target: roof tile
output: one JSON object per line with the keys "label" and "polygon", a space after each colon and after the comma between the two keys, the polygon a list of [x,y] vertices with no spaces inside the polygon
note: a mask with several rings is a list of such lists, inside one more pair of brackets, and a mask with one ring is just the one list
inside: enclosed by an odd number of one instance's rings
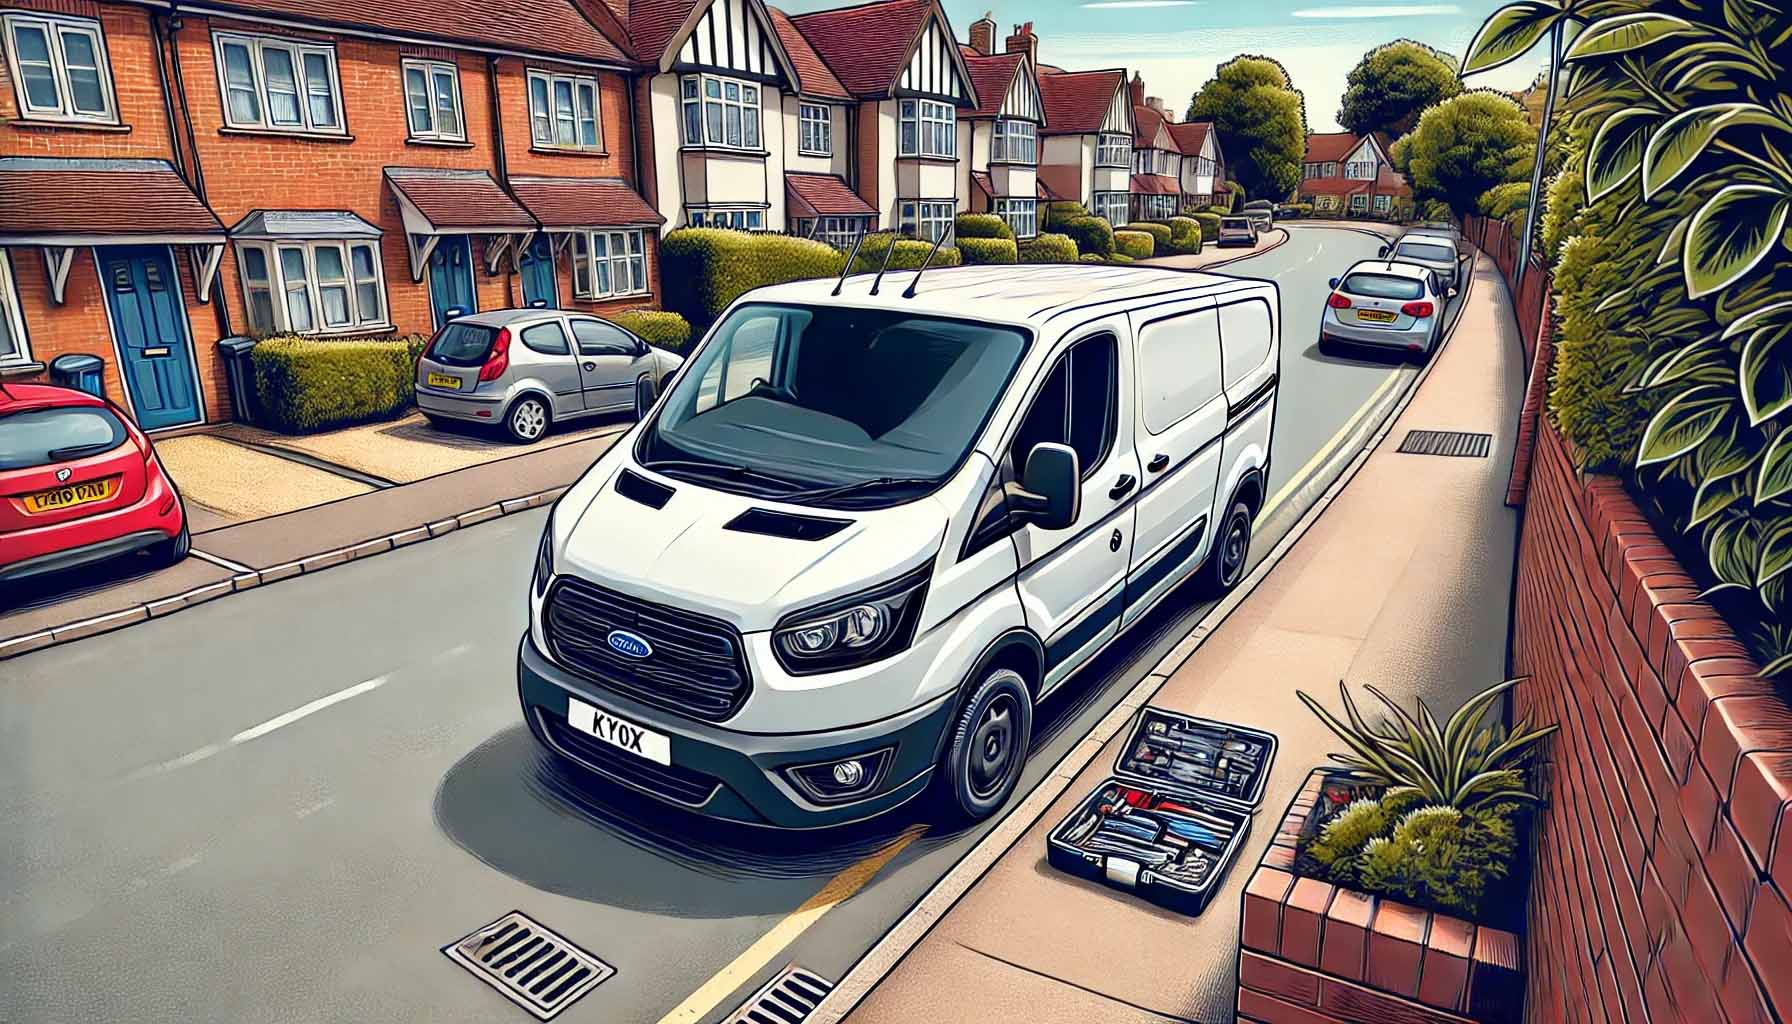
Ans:
{"label": "roof tile", "polygon": [[[95,236],[217,235],[222,240],[223,225],[167,161],[39,158],[0,158],[0,237]],[[95,196],[108,196],[105,202],[95,202]]]}
{"label": "roof tile", "polygon": [[992,118],[999,115],[1018,70],[1025,60],[1022,53],[1009,53],[990,55],[977,55],[974,51],[965,58],[979,102],[978,108],[964,116],[979,118]]}
{"label": "roof tile", "polygon": [[802,94],[823,99],[852,100],[852,95],[835,75],[808,40],[796,27],[784,11],[774,7],[768,9],[775,29],[799,77],[798,89]]}
{"label": "roof tile", "polygon": [[384,171],[388,181],[434,228],[489,228],[527,230],[537,227],[535,219],[494,181],[487,172],[418,168],[389,167]]}
{"label": "roof tile", "polygon": [[1360,141],[1360,137],[1350,132],[1308,134],[1306,142],[1305,162],[1335,162],[1344,160]]}
{"label": "roof tile", "polygon": [[1180,195],[1180,189],[1176,178],[1170,176],[1157,174],[1132,174],[1130,184],[1132,193],[1147,195]]}
{"label": "roof tile", "polygon": [[521,177],[511,179],[512,190],[527,211],[546,229],[631,226],[663,223],[665,219],[620,178]]}
{"label": "roof tile", "polygon": [[1116,92],[1125,82],[1125,72],[1117,69],[1110,70],[1041,75],[1040,81],[1041,94],[1048,127],[1046,134],[1081,134],[1098,132],[1113,101]]}
{"label": "roof tile", "polygon": [[787,172],[785,178],[788,192],[794,206],[807,209],[820,216],[876,216],[877,210],[849,188],[841,177],[833,175]]}
{"label": "roof tile", "polygon": [[799,15],[790,19],[848,90],[863,98],[888,96],[929,16],[934,12],[937,0],[878,0],[869,4]]}
{"label": "roof tile", "polygon": [[440,0],[426,5],[400,0],[221,0],[222,8],[384,30],[429,38],[519,50],[588,61],[629,63],[625,42],[607,38],[567,0]]}

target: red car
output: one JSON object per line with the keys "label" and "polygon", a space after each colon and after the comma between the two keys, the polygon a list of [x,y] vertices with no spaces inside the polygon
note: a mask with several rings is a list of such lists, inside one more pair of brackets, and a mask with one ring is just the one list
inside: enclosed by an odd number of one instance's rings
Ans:
{"label": "red car", "polygon": [[0,591],[23,580],[146,550],[159,566],[177,563],[189,552],[189,533],[180,496],[158,461],[151,443],[124,412],[104,399],[73,389],[44,385],[0,384]]}

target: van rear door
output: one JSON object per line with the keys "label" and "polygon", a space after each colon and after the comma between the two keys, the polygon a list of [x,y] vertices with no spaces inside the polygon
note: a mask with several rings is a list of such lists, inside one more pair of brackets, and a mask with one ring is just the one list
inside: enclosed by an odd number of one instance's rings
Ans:
{"label": "van rear door", "polygon": [[1268,472],[1279,375],[1279,298],[1271,286],[1240,296],[1222,296],[1218,301],[1224,390],[1228,413],[1226,421],[1218,499],[1225,503],[1246,473],[1256,467]]}

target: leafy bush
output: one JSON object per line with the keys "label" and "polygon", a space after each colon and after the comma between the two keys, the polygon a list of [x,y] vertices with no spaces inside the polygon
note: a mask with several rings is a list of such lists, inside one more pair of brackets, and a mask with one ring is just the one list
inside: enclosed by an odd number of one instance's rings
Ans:
{"label": "leafy bush", "polygon": [[1127,229],[1113,231],[1115,256],[1125,256],[1133,260],[1152,258],[1155,251],[1155,242],[1152,234],[1144,231]]}
{"label": "leafy bush", "polygon": [[413,401],[416,358],[428,341],[420,335],[401,338],[324,340],[292,336],[277,336],[261,341],[251,352],[261,424],[286,433],[301,433],[400,415]]}
{"label": "leafy bush", "polygon": [[675,313],[655,310],[628,310],[612,315],[608,319],[653,345],[672,351],[680,351],[690,342],[692,335],[691,325],[685,318]]}
{"label": "leafy bush", "polygon": [[1085,254],[1093,253],[1105,257],[1111,255],[1115,251],[1114,233],[1108,221],[1101,217],[1083,216],[1071,220],[1062,225],[1063,233],[1069,236],[1077,245],[1079,252]]}
{"label": "leafy bush", "polygon": [[1172,235],[1171,229],[1166,223],[1147,221],[1127,223],[1122,230],[1142,232],[1152,235],[1154,246],[1154,252],[1167,249],[1170,243]]}
{"label": "leafy bush", "polygon": [[1078,263],[1091,264],[1103,264],[1108,262],[1108,258],[1096,253],[1081,253],[1078,258]]}
{"label": "leafy bush", "polygon": [[986,213],[965,213],[957,215],[956,224],[956,237],[961,240],[973,238],[1014,240],[1014,234],[1009,225],[998,215]]}
{"label": "leafy bush", "polygon": [[[874,273],[883,268],[887,252],[894,246],[894,251],[889,253],[888,270],[913,270],[921,267],[934,247],[932,242],[906,237],[899,237],[890,232],[875,232],[865,236],[853,266],[853,273]],[[942,245],[928,266],[935,268],[960,265],[961,257],[958,248]]]}
{"label": "leafy bush", "polygon": [[1247,198],[1246,190],[1243,184],[1237,181],[1228,181],[1226,185],[1228,199],[1223,202],[1215,203],[1223,212],[1233,212],[1240,208]]}
{"label": "leafy bush", "polygon": [[1069,263],[1078,261],[1079,253],[1076,243],[1067,235],[1056,233],[1042,232],[1032,239],[1024,240],[1018,244],[1018,261],[1024,263]]}
{"label": "leafy bush", "polygon": [[1314,211],[1314,207],[1312,203],[1302,202],[1288,204],[1288,209],[1297,216],[1302,218],[1311,217]]}
{"label": "leafy bush", "polygon": [[1018,261],[1017,243],[1010,239],[979,237],[960,237],[958,241],[958,252],[964,264],[1012,264]]}
{"label": "leafy bush", "polygon": [[1197,212],[1191,216],[1199,225],[1203,239],[1217,239],[1222,215],[1206,212]]}
{"label": "leafy bush", "polygon": [[1204,238],[1204,232],[1199,222],[1192,217],[1184,216],[1174,216],[1169,219],[1168,223],[1171,233],[1167,246],[1161,243],[1159,247],[1172,254],[1195,254],[1201,251]]}
{"label": "leafy bush", "polygon": [[[1474,919],[1484,916],[1489,889],[1508,876],[1517,851],[1516,804],[1504,800],[1469,812],[1445,805],[1423,804],[1403,812],[1380,809],[1382,827],[1355,849],[1333,846],[1325,851],[1335,859],[1321,866],[1321,878],[1369,894],[1384,896]],[[1358,821],[1368,821],[1373,815],[1363,814]],[[1316,856],[1308,863],[1321,864]]]}
{"label": "leafy bush", "polygon": [[727,306],[743,293],[759,287],[796,280],[839,275],[845,261],[844,254],[823,242],[774,234],[756,234],[720,228],[683,228],[670,232],[660,245],[665,308],[682,316],[698,331],[705,329]]}
{"label": "leafy bush", "polygon": [[1060,229],[1071,220],[1089,216],[1089,212],[1081,202],[1059,200],[1049,202],[1044,206],[1042,227]]}
{"label": "leafy bush", "polygon": [[1530,204],[1530,186],[1528,181],[1512,181],[1493,186],[1479,197],[1477,204],[1480,213],[1485,216],[1500,220],[1513,232],[1522,232],[1524,220]]}
{"label": "leafy bush", "polygon": [[1417,200],[1437,199],[1446,203],[1459,215],[1473,213],[1478,198],[1491,187],[1510,181],[1528,181],[1535,145],[1533,129],[1524,110],[1509,95],[1491,90],[1475,90],[1452,97],[1424,111],[1415,129],[1395,142],[1389,155],[1397,167],[1409,176]]}

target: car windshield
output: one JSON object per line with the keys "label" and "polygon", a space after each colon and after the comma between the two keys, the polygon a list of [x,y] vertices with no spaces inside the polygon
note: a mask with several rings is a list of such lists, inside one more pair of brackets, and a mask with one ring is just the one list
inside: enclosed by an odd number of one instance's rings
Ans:
{"label": "car windshield", "polygon": [[1449,247],[1441,244],[1413,242],[1403,242],[1398,247],[1396,255],[1413,259],[1434,262],[1454,262],[1456,253]]}
{"label": "car windshield", "polygon": [[1017,367],[1029,341],[1021,330],[903,312],[826,306],[752,304],[732,312],[679,374],[657,417],[635,450],[642,464],[714,486],[770,496],[827,490],[816,502],[857,506],[906,499],[931,490],[964,459]]}
{"label": "car windshield", "polygon": [[121,421],[106,408],[78,406],[73,407],[32,409],[0,416],[0,470],[26,469],[99,454],[118,447],[128,435]]}
{"label": "car windshield", "polygon": [[1363,273],[1352,273],[1345,279],[1340,290],[1350,294],[1367,297],[1405,300],[1421,298],[1423,294],[1423,285],[1418,279],[1383,274]]}
{"label": "car windshield", "polygon": [[493,328],[482,325],[456,322],[446,325],[439,333],[429,349],[428,357],[436,362],[452,366],[477,366],[484,362],[497,332]]}

